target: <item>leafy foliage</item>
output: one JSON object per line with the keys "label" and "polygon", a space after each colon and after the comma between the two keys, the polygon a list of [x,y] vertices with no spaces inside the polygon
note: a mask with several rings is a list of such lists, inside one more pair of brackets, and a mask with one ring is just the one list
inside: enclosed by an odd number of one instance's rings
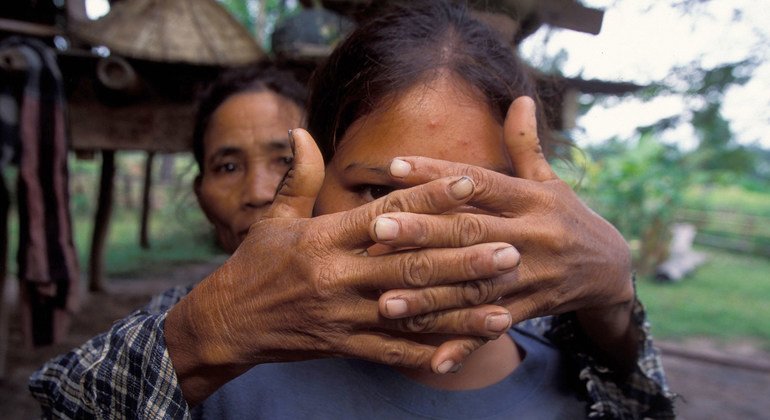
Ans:
{"label": "leafy foliage", "polygon": [[581,185],[581,192],[591,206],[617,227],[626,238],[633,239],[639,244],[635,264],[640,273],[649,273],[667,256],[668,228],[673,221],[684,192],[691,179],[685,160],[675,148],[663,145],[652,134],[643,134],[634,142],[625,142],[616,139],[590,149],[585,154],[575,154],[573,158],[585,167],[585,177]]}

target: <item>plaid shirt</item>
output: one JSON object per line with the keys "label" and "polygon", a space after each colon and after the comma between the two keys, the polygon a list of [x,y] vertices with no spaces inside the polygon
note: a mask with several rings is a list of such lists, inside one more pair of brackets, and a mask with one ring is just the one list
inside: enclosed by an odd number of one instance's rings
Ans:
{"label": "plaid shirt", "polygon": [[[183,396],[164,341],[163,327],[167,311],[193,288],[179,286],[155,297],[147,306],[116,323],[109,331],[93,338],[80,347],[51,360],[31,376],[29,386],[33,396],[40,402],[45,418],[145,418],[149,419],[170,418],[190,418],[190,410]],[[673,396],[668,389],[659,354],[653,346],[643,307],[637,303],[634,312],[634,321],[643,331],[644,335],[636,370],[629,376],[621,378],[590,355],[588,341],[581,331],[573,314],[533,319],[522,323],[523,327],[546,336],[570,357],[570,372],[587,401],[588,418],[634,419],[641,418],[673,418]]]}

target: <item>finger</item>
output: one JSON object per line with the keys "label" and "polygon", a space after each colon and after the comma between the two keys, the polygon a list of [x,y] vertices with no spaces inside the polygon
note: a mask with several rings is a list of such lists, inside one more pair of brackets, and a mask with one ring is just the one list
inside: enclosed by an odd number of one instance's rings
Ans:
{"label": "finger", "polygon": [[393,248],[406,247],[431,247],[435,248],[446,247],[455,248],[490,242],[503,242],[507,239],[518,238],[519,231],[511,229],[511,219],[487,215],[462,213],[438,215],[427,215],[407,213],[388,213],[378,216],[370,225],[370,237],[376,242]]}
{"label": "finger", "polygon": [[382,316],[389,318],[398,318],[409,317],[455,308],[462,308],[491,303],[496,303],[501,297],[514,295],[522,288],[518,283],[518,271],[514,270],[497,277],[419,289],[401,289],[389,290],[382,294],[378,301],[379,311]]}
{"label": "finger", "polygon": [[422,157],[411,156],[394,158],[389,168],[390,175],[393,180],[403,186],[411,186],[420,185],[441,177],[452,176],[467,176],[473,179],[476,185],[473,195],[466,203],[494,213],[518,214],[533,206],[533,201],[529,198],[544,194],[543,188],[539,183],[514,177],[476,166]]}
{"label": "finger", "polygon": [[481,337],[494,340],[510,328],[512,324],[512,317],[508,310],[500,306],[490,305],[482,305],[471,308],[466,308],[414,316],[395,320],[381,321],[379,325],[399,331],[415,333],[437,333]]}
{"label": "finger", "polygon": [[472,308],[466,308],[430,313],[397,319],[388,319],[379,315],[377,301],[364,299],[354,305],[354,309],[345,313],[338,321],[355,326],[360,329],[395,331],[410,333],[434,333],[483,337],[489,339],[497,338],[512,326],[512,317],[508,309],[501,306],[491,305],[479,305]]}
{"label": "finger", "polygon": [[324,179],[324,164],[322,156],[315,142],[309,133],[303,129],[294,129],[289,132],[290,140],[294,154],[294,160],[291,168],[284,179],[268,212],[266,217],[277,217],[302,218],[311,217],[314,204]]}
{"label": "finger", "polygon": [[456,372],[462,368],[463,361],[473,352],[485,344],[488,340],[476,337],[463,337],[465,338],[451,339],[441,344],[435,352],[430,362],[430,365],[433,372],[442,374]]}
{"label": "finger", "polygon": [[406,248],[456,248],[485,243],[501,242],[516,243],[516,250],[525,250],[535,245],[549,249],[558,249],[565,240],[564,230],[571,228],[560,221],[552,221],[548,224],[536,223],[537,218],[527,216],[507,217],[465,213],[438,215],[422,215],[407,213],[388,213],[377,217],[370,225],[370,235],[377,245],[369,248],[378,255]]}
{"label": "finger", "polygon": [[541,290],[532,289],[518,293],[518,292],[495,303],[509,310],[514,324],[527,320],[548,315],[557,315],[562,314],[580,309],[581,303],[572,296],[565,297],[562,299],[555,299],[559,292],[556,288],[546,288]]}
{"label": "finger", "polygon": [[[353,357],[391,366],[398,366],[426,370],[431,370],[431,360],[437,347],[418,343],[402,338],[398,338],[372,332],[351,335],[348,339],[345,348],[338,356]],[[462,355],[461,351],[454,350],[450,355],[459,359],[458,353]]]}
{"label": "finger", "polygon": [[386,290],[432,286],[493,277],[514,269],[518,263],[518,253],[507,243],[486,243],[463,248],[419,249],[406,250],[395,253],[375,257],[361,256],[348,257],[344,262],[349,268],[338,274],[337,281],[342,285],[361,290]]}
{"label": "finger", "polygon": [[544,156],[540,143],[537,129],[536,106],[532,98],[522,96],[513,101],[509,108],[504,125],[504,139],[516,176],[525,179],[541,182],[558,178]]}
{"label": "finger", "polygon": [[343,246],[347,244],[355,246],[370,245],[369,228],[370,222],[378,215],[390,212],[407,212],[427,214],[440,214],[451,210],[466,203],[473,195],[475,188],[475,183],[470,177],[458,176],[443,178],[410,188],[396,191],[363,206],[338,214],[342,219],[336,223],[337,228],[341,230],[338,235],[329,235],[338,238],[338,245]]}

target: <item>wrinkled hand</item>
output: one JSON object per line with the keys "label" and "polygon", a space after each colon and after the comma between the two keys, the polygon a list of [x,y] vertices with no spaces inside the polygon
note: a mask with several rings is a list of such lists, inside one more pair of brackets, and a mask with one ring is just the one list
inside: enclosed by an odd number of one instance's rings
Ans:
{"label": "wrinkled hand", "polygon": [[[481,344],[482,338],[446,342],[438,348],[390,335],[393,331],[412,331],[418,328],[414,322],[388,319],[378,314],[379,291],[384,290],[431,286],[498,276],[515,268],[519,256],[508,243],[476,243],[453,249],[416,248],[393,254],[371,256],[365,251],[372,243],[369,230],[373,219],[382,213],[405,212],[421,214],[440,214],[464,204],[474,195],[474,182],[466,176],[445,177],[400,191],[353,210],[311,218],[313,205],[323,180],[323,160],[310,135],[305,130],[294,130],[295,162],[265,219],[252,226],[246,239],[226,263],[207,278],[169,312],[165,322],[165,336],[171,357],[186,399],[193,404],[203,399],[223,384],[256,364],[340,356],[359,358],[394,365],[443,371],[449,369],[436,354],[460,360]],[[429,325],[419,324],[419,330],[489,338],[497,337],[511,326],[511,318],[506,309],[491,304],[437,316]],[[406,246],[415,246],[414,240],[402,235],[399,240]]]}
{"label": "wrinkled hand", "polygon": [[[515,173],[514,177],[477,167],[419,157],[405,157],[394,160],[391,166],[391,176],[405,187],[419,185],[442,177],[463,175],[473,178],[477,186],[469,204],[483,210],[485,214],[462,213],[437,216],[396,213],[380,216],[395,222],[400,236],[424,238],[418,245],[425,247],[464,247],[479,243],[502,242],[513,244],[521,255],[521,266],[516,270],[503,275],[512,285],[496,304],[507,306],[515,322],[535,317],[575,311],[586,332],[595,337],[598,345],[611,351],[627,338],[633,290],[631,278],[630,255],[626,242],[615,228],[583,204],[569,186],[555,175],[542,153],[538,138],[534,101],[522,96],[511,105],[504,126],[504,139]],[[498,296],[476,295],[477,281],[418,290],[390,290],[380,297],[380,310],[383,315],[395,318],[423,314],[430,321],[435,311],[497,301]],[[393,240],[378,238],[379,243],[394,247],[404,246],[397,237]],[[388,307],[406,308],[398,313],[389,312]]]}

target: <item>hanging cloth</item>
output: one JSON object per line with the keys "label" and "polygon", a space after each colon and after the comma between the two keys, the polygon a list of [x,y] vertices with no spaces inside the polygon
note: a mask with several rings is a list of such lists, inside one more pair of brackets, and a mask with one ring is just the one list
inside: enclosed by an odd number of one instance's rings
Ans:
{"label": "hanging cloth", "polygon": [[15,37],[0,42],[0,53],[23,58],[24,66],[22,77],[3,77],[0,84],[13,83],[17,85],[0,87],[4,100],[14,93],[18,111],[15,128],[12,119],[3,119],[4,128],[0,132],[6,137],[0,144],[16,146],[2,150],[16,149],[14,160],[19,166],[17,187],[19,224],[18,277],[21,283],[23,330],[27,344],[39,346],[60,342],[66,333],[71,313],[77,309],[79,285],[79,269],[73,243],[69,203],[67,156],[68,146],[65,99],[61,76],[54,51],[39,40]]}

